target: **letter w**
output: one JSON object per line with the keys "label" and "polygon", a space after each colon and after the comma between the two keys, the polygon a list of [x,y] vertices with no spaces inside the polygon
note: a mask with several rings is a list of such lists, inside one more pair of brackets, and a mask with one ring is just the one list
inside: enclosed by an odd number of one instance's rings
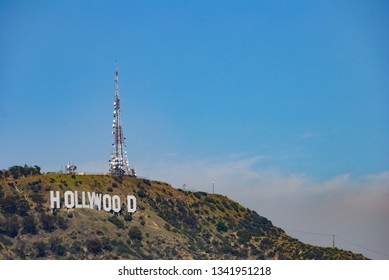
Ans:
{"label": "letter w", "polygon": [[101,194],[95,194],[95,192],[89,193],[91,192],[87,192],[88,197],[90,206],[90,209],[94,209],[101,210]]}

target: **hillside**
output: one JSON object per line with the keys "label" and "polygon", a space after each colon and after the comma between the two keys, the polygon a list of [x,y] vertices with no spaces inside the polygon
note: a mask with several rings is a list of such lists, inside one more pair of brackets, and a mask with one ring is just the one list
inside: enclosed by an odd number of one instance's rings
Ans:
{"label": "hillside", "polygon": [[[362,255],[338,249],[319,247],[305,244],[285,234],[283,230],[272,225],[271,221],[265,218],[222,195],[215,195],[202,192],[189,192],[176,189],[165,183],[126,177],[54,174],[36,175],[27,174],[18,178],[0,176],[0,259],[365,259]],[[137,199],[137,213],[114,215],[108,212],[91,209],[63,208],[51,211],[49,190],[62,191],[91,191],[119,196],[134,195]]]}

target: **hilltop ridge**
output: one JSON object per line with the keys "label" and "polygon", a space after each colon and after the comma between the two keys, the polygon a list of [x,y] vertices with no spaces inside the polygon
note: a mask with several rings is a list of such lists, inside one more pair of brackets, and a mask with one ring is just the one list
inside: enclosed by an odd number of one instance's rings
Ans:
{"label": "hilltop ridge", "polygon": [[[335,248],[321,247],[305,244],[289,236],[280,228],[274,226],[270,220],[222,195],[187,191],[176,189],[166,183],[144,179],[125,177],[115,177],[102,175],[38,174],[28,175],[17,178],[0,176],[0,259],[367,259],[362,255]],[[63,205],[60,209],[50,210],[50,190],[63,192],[68,190],[87,191],[120,196],[133,195],[137,198],[137,212],[130,214],[124,212],[120,215],[92,209],[66,209]]]}

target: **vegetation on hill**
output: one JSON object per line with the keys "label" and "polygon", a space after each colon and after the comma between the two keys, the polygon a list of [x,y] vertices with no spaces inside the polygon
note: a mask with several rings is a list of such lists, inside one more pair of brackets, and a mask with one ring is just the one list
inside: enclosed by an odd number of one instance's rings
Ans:
{"label": "vegetation on hill", "polygon": [[6,179],[10,177],[14,178],[12,179],[17,179],[21,177],[25,177],[33,175],[38,175],[42,174],[40,172],[41,168],[38,166],[30,167],[32,166],[23,165],[25,166],[13,166],[6,170],[0,170],[0,179]]}
{"label": "vegetation on hill", "polygon": [[[0,182],[0,259],[365,259],[362,255],[334,248],[307,245],[285,234],[283,230],[272,225],[271,221],[251,210],[221,195],[215,195],[202,192],[191,192],[173,188],[165,183],[138,178],[84,175],[50,174],[40,175],[40,167],[25,167],[12,169],[17,171],[1,171]],[[122,196],[133,195],[137,197],[138,211],[132,214],[123,213],[119,215],[107,212],[90,209],[50,209],[50,190],[65,192],[66,190],[90,191]]]}

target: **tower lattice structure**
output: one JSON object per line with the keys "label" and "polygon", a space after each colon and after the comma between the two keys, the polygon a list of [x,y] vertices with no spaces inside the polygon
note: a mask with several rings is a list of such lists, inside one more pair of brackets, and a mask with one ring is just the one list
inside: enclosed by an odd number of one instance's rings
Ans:
{"label": "tower lattice structure", "polygon": [[114,141],[112,145],[112,151],[111,158],[109,161],[110,171],[111,175],[117,176],[124,175],[136,176],[134,169],[129,169],[129,164],[125,142],[125,138],[124,136],[121,118],[120,109],[119,81],[119,72],[116,66],[115,77],[115,90],[113,118],[112,131]]}

